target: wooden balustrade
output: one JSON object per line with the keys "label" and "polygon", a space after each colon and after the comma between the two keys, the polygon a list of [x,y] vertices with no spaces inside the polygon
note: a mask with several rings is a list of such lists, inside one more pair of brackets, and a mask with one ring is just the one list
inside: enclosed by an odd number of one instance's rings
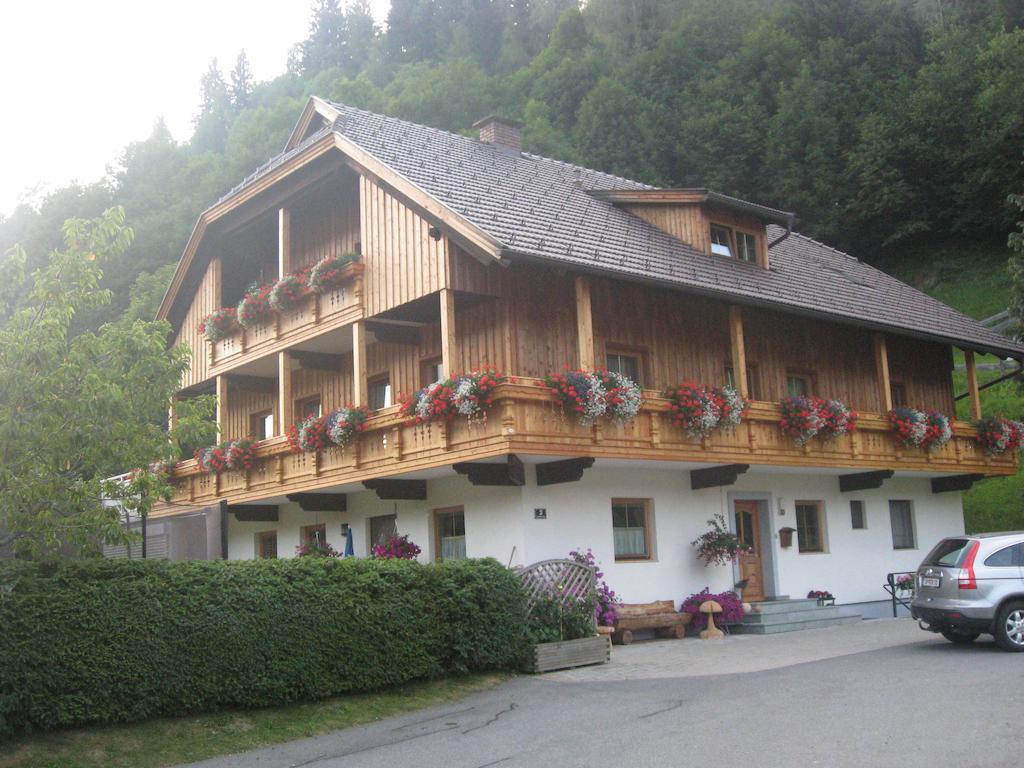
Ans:
{"label": "wooden balustrade", "polygon": [[223,373],[241,364],[288,348],[326,332],[348,325],[364,317],[361,283],[364,267],[360,262],[345,266],[343,274],[344,281],[337,289],[320,294],[310,294],[291,310],[281,313],[272,313],[262,322],[247,328],[241,328],[228,337],[216,342],[208,342],[209,375]]}
{"label": "wooden balustrade", "polygon": [[966,422],[953,423],[954,438],[936,451],[898,448],[885,416],[861,413],[856,433],[826,443],[816,438],[802,448],[779,430],[780,410],[775,403],[753,402],[744,421],[736,428],[717,431],[703,439],[692,439],[671,422],[669,401],[648,390],[642,411],[635,420],[622,424],[606,421],[590,427],[580,425],[558,408],[550,392],[537,380],[518,379],[498,387],[486,418],[471,423],[460,417],[449,423],[417,426],[406,424],[395,406],[376,413],[354,444],[344,448],[332,447],[319,454],[293,453],[283,436],[263,441],[256,447],[257,465],[248,473],[229,471],[217,476],[208,475],[192,460],[178,464],[171,480],[177,491],[167,512],[180,502],[202,503],[225,497],[232,503],[252,502],[266,497],[317,489],[513,453],[555,456],[659,460],[666,461],[835,468],[839,474],[860,469],[887,469],[927,473],[1010,475],[1017,471],[1016,455],[987,456],[975,440],[977,430]]}

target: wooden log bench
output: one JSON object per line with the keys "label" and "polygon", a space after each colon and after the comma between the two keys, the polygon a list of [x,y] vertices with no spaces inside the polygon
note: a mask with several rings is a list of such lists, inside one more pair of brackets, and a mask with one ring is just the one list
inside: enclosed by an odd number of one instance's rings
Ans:
{"label": "wooden log bench", "polygon": [[676,612],[672,600],[662,600],[644,604],[624,604],[617,606],[617,617],[612,638],[613,643],[620,645],[629,645],[633,640],[633,631],[653,629],[658,637],[669,638],[683,638],[685,629],[691,618],[690,614]]}

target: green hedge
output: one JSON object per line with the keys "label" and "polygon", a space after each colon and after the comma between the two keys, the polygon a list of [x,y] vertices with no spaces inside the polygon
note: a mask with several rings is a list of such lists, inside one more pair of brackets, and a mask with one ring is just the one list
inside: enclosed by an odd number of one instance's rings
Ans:
{"label": "green hedge", "polygon": [[0,734],[94,723],[114,723],[228,707],[260,707],[379,688],[448,672],[510,667],[520,661],[524,645],[522,593],[516,576],[491,559],[425,565],[407,561],[305,558],[292,560],[220,562],[99,561],[40,564],[8,563],[0,566]]}

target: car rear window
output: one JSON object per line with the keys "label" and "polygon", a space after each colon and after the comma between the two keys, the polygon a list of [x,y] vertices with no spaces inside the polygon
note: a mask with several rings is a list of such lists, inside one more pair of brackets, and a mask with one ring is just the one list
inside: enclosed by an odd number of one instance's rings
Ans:
{"label": "car rear window", "polygon": [[966,555],[970,540],[965,538],[953,538],[943,540],[936,545],[923,561],[922,566],[959,567]]}

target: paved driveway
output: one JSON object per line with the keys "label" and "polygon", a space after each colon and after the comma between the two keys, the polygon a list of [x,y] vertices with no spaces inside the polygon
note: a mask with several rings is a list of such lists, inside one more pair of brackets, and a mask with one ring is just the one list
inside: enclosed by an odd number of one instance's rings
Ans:
{"label": "paved driveway", "polygon": [[920,631],[911,620],[880,620],[853,626],[766,637],[736,636],[720,642],[660,641],[616,649],[611,665],[520,679],[454,704],[361,727],[199,764],[207,768],[273,767],[358,768],[402,766],[464,768],[547,766],[678,766],[699,764],[767,766],[1016,766],[1021,765],[1020,714],[1024,699],[1024,654],[1002,653],[989,641],[962,648]]}

